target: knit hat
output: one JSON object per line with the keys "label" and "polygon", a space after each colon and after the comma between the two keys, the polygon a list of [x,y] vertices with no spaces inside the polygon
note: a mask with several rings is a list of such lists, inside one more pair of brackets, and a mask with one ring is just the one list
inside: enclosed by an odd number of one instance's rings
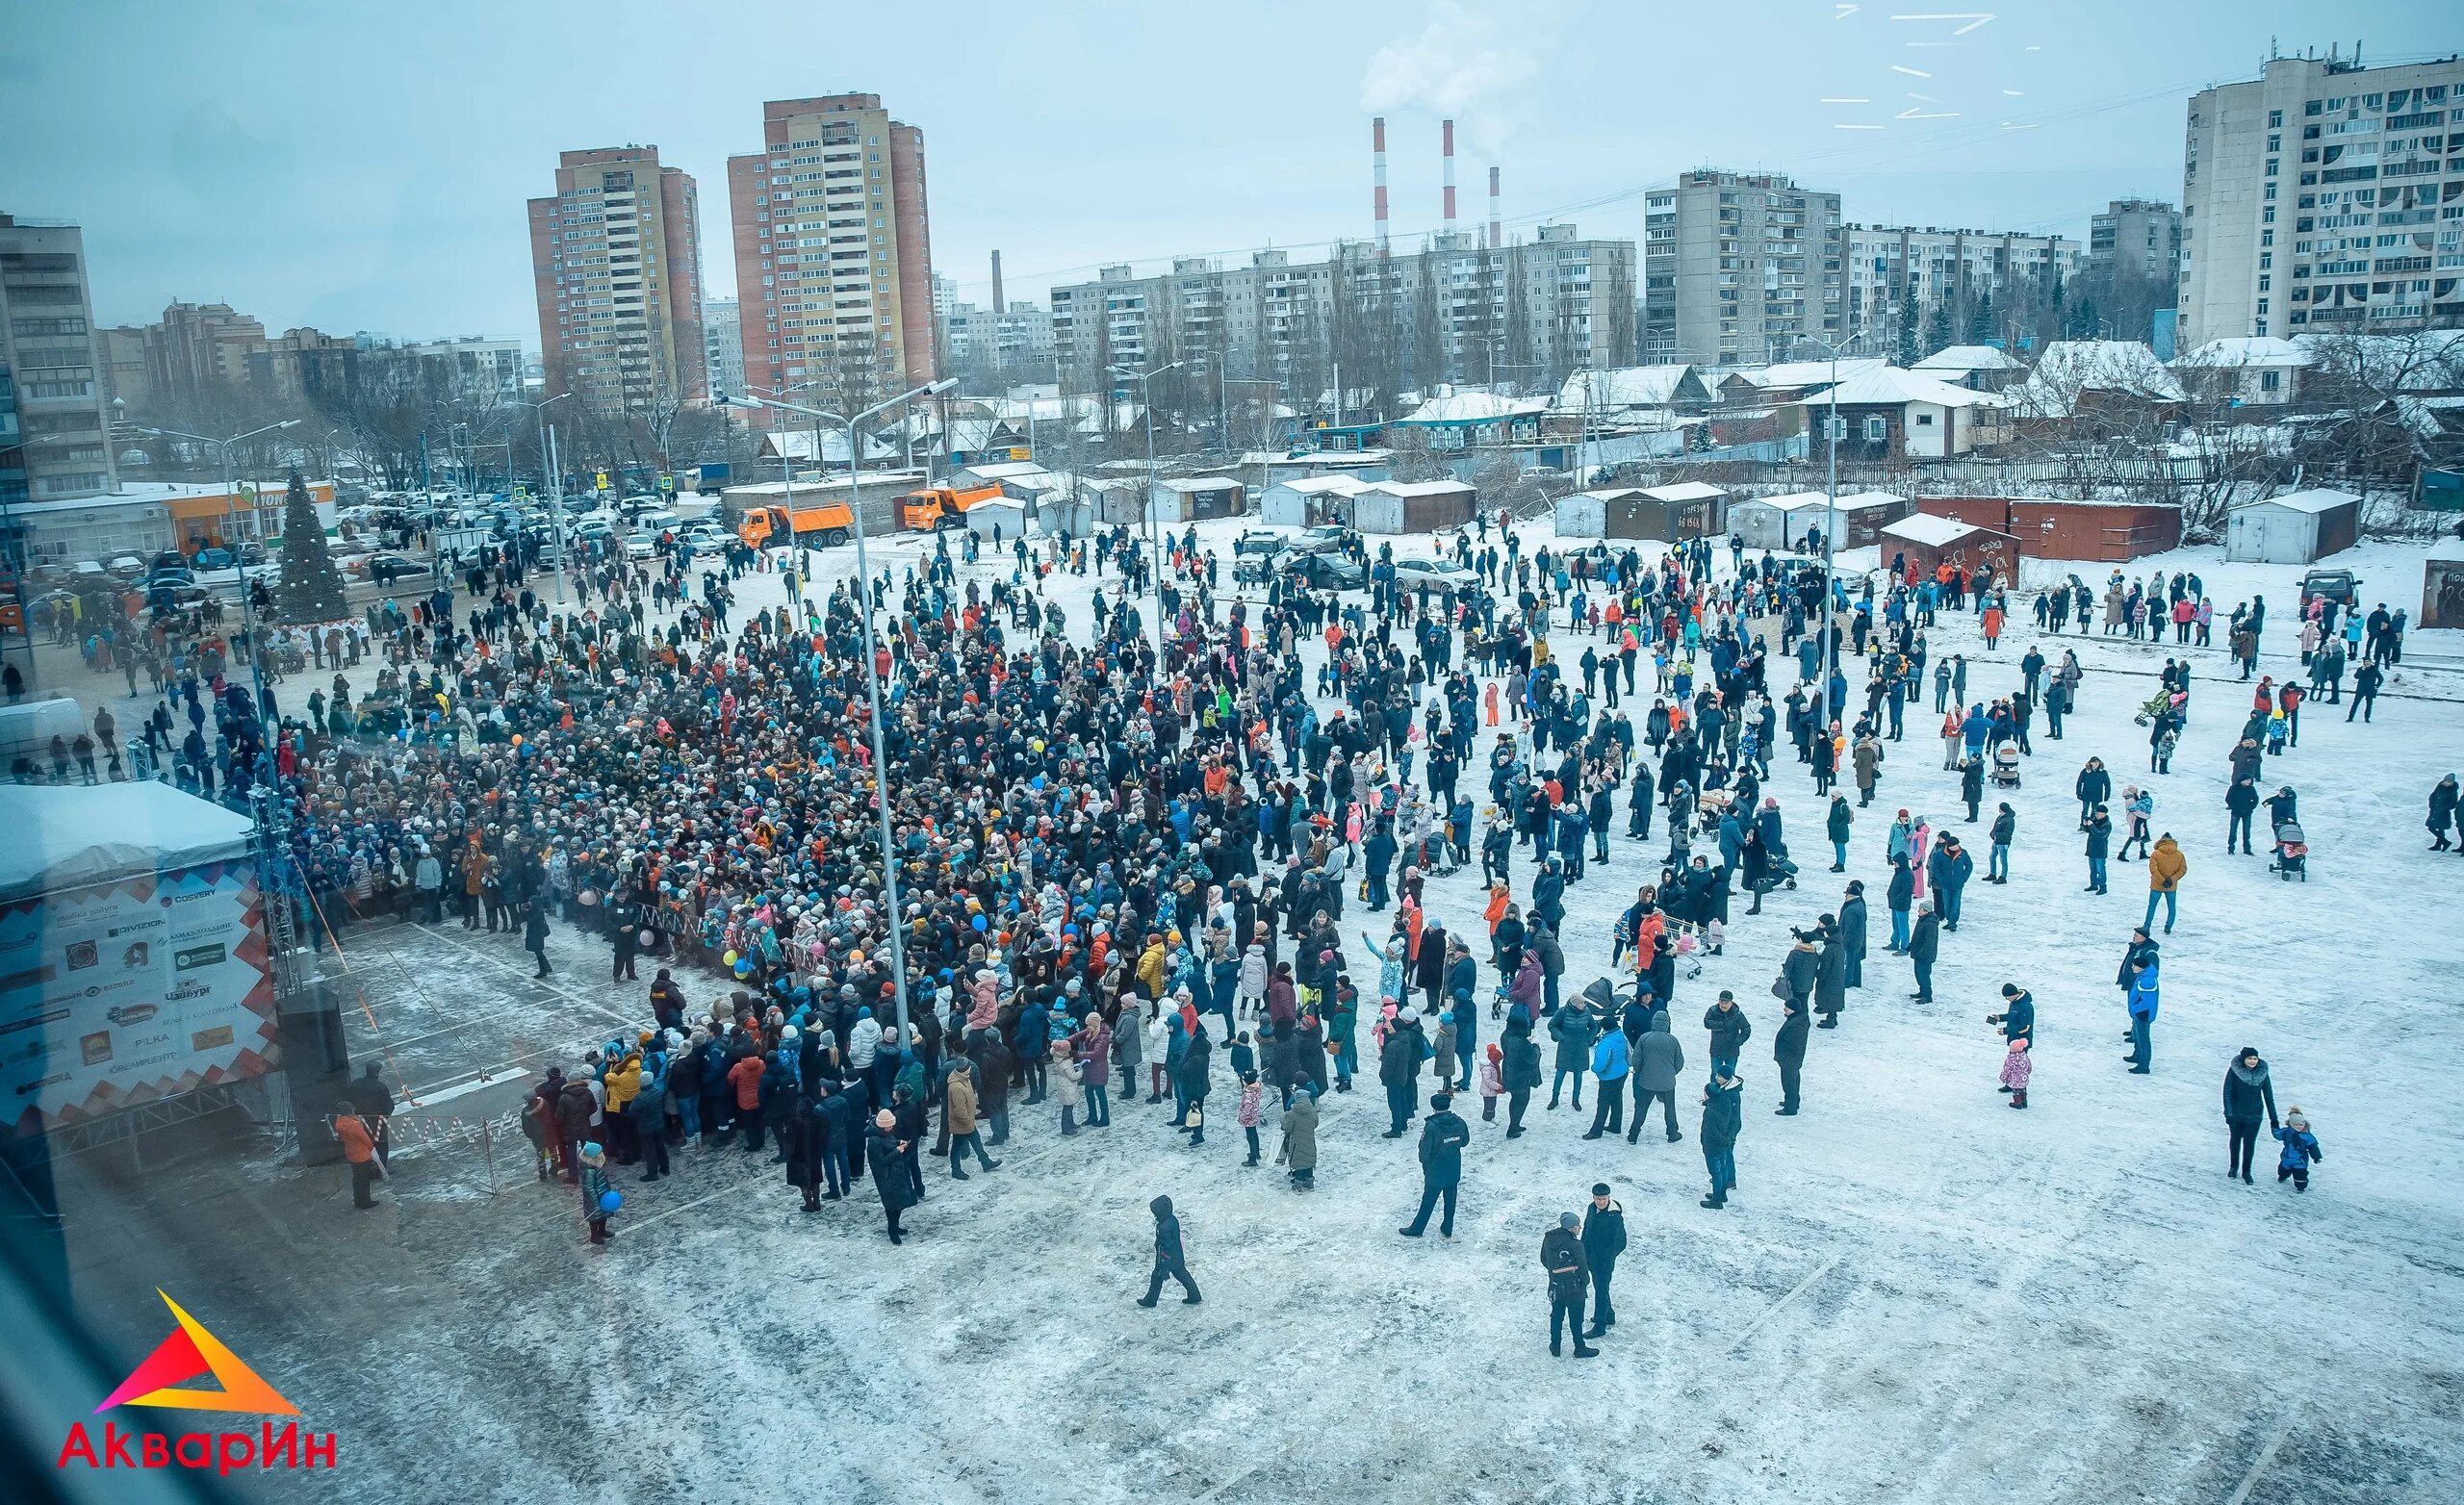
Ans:
{"label": "knit hat", "polygon": [[1560,1213],[1559,1227],[1570,1232],[1577,1230],[1579,1226],[1580,1219],[1577,1213],[1570,1212]]}

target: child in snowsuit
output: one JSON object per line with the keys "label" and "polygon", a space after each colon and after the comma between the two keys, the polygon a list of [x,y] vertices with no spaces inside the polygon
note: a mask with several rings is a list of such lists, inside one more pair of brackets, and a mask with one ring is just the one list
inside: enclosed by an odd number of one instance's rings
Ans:
{"label": "child in snowsuit", "polygon": [[2009,1107],[2024,1110],[2027,1106],[2027,1089],[2032,1074],[2032,1058],[2026,1037],[2010,1039],[1999,1080],[2000,1084],[2010,1090]]}
{"label": "child in snowsuit", "polygon": [[1450,1093],[1453,1089],[1454,1078],[1458,1068],[1459,1053],[1456,1042],[1458,1037],[1454,1014],[1450,1009],[1439,1013],[1439,1026],[1432,1043],[1434,1064],[1439,1080],[1439,1091]]}
{"label": "child in snowsuit", "polygon": [[597,1141],[584,1143],[580,1156],[581,1168],[579,1190],[592,1244],[604,1243],[613,1237],[613,1232],[608,1226],[611,1214],[603,1210],[603,1200],[612,1190],[605,1170],[605,1160],[603,1148]]}
{"label": "child in snowsuit", "polygon": [[2323,1153],[2300,1110],[2296,1106],[2288,1113],[2283,1126],[2273,1132],[2282,1146],[2277,1175],[2279,1185],[2290,1177],[2297,1192],[2306,1192],[2310,1164],[2323,1161]]}
{"label": "child in snowsuit", "polygon": [[1499,1043],[1491,1042],[1486,1046],[1484,1058],[1478,1068],[1478,1084],[1482,1102],[1482,1118],[1484,1122],[1494,1122],[1497,1103],[1503,1091],[1502,1074],[1502,1052]]}
{"label": "child in snowsuit", "polygon": [[1259,1128],[1262,1118],[1262,1091],[1257,1072],[1245,1071],[1241,1076],[1242,1086],[1236,1117],[1238,1124],[1244,1129],[1249,1153],[1243,1165],[1252,1167],[1260,1164],[1260,1145]]}

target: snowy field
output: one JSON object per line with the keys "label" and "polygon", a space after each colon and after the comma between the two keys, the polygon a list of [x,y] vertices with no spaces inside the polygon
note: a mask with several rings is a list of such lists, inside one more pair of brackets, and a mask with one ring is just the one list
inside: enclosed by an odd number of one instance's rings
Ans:
{"label": "snowy field", "polygon": [[[2426,793],[2464,757],[2464,669],[2455,634],[2417,634],[2371,726],[2308,706],[2299,746],[2264,772],[2297,788],[2313,852],[2306,884],[2222,851],[2224,758],[2248,701],[2222,659],[2221,615],[2154,820],[2190,856],[2149,1078],[2124,1074],[2116,967],[2146,889],[2141,864],[2115,862],[2110,897],[2087,894],[2071,778],[2092,752],[2125,784],[2143,780],[2146,734],[2130,721],[2169,649],[2069,634],[2089,673],[2066,733],[2026,761],[2010,886],[1971,885],[1927,1008],[1911,1003],[1908,966],[1884,954],[1885,833],[1902,805],[1970,840],[1926,709],[1913,706],[1840,877],[1826,873],[1820,802],[1789,752],[1773,765],[1802,883],[1732,926],[1728,952],[1680,986],[1674,1018],[1694,1084],[1706,1067],[1701,1011],[1725,985],[1753,1015],[1736,1193],[1710,1212],[1690,1100],[1681,1142],[1579,1139],[1590,1115],[1532,1107],[1533,1133],[1511,1144],[1473,1106],[1456,1237],[1399,1238],[1418,1196],[1412,1140],[1388,1141],[1376,1085],[1325,1101],[1317,1192],[1296,1195],[1273,1168],[1245,1169],[1227,1094],[1204,1148],[1187,1149],[1157,1106],[1120,1104],[1112,1128],[1061,1140],[1054,1108],[1018,1110],[1000,1171],[956,1186],[935,1159],[904,1248],[887,1245],[870,1191],[808,1217],[766,1156],[684,1150],[673,1180],[627,1191],[615,1245],[584,1247],[569,1192],[529,1185],[517,1140],[502,1194],[474,1190],[464,1149],[405,1157],[381,1212],[351,1213],[337,1171],[309,1172],[194,1246],[192,1311],[241,1309],[249,1359],[342,1440],[348,1466],[313,1489],[347,1500],[936,1500],[2018,1501],[2435,1502],[2464,1498],[2464,1157],[2454,1114],[2464,857],[2426,853]],[[523,979],[511,940],[376,937],[358,956],[372,1006],[356,1035],[400,1045],[419,1088],[461,1088],[454,1113],[511,1103],[468,1086],[474,1070],[579,1043],[641,1008],[639,987],[607,988],[603,957],[559,935],[552,988]],[[1775,1118],[1772,980],[1793,925],[1835,907],[1849,877],[1869,885],[1875,948],[1838,1030],[1813,1034],[1799,1118]],[[1624,1204],[1631,1242],[1615,1281],[1620,1320],[1594,1362],[1550,1359],[1539,1237],[1604,1179]],[[2242,1044],[2269,1058],[2280,1104],[2304,1109],[2327,1154],[2306,1197],[2275,1185],[2227,1181],[2219,1084]],[[1623,840],[1623,797],[1609,861],[1568,891],[1568,991],[1606,969],[1610,923],[1658,863]],[[2194,548],[2160,562],[2201,571],[2220,604],[2263,591],[2272,618],[2263,673],[2290,674],[2295,569],[2231,566]],[[1156,1192],[1180,1206],[1205,1305],[1139,1310]],[[2032,1107],[2015,1113],[1993,1088],[2001,1044],[1982,1019],[2015,980],[2040,1005]],[[1970,700],[2010,692],[2032,638],[2023,610],[1992,655],[1967,617],[1943,614],[1932,651],[1968,653]],[[2364,549],[2365,599],[2418,606],[2420,549]],[[75,1247],[95,1301],[154,1283],[119,1249]],[[1432,883],[1428,913],[1459,930],[1477,925],[1476,867]],[[1090,627],[1084,581],[1059,577],[1073,638]],[[278,1311],[258,1252],[287,1251]],[[746,607],[775,599],[775,574],[740,586]],[[878,553],[901,565],[930,546],[907,539]]]}

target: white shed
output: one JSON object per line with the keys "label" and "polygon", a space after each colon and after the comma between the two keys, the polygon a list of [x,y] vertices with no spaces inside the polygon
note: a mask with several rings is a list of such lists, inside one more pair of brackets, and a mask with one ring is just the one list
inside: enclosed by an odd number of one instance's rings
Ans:
{"label": "white shed", "polygon": [[2358,540],[2360,498],[2350,494],[2323,489],[2313,489],[2272,497],[2236,508],[2227,518],[2225,558],[2229,561],[2306,565],[2352,547]]}
{"label": "white shed", "polygon": [[1750,547],[1784,550],[1811,525],[1802,514],[1809,505],[1818,511],[1825,505],[1824,492],[1801,492],[1777,496],[1748,498],[1732,502],[1729,512],[1729,529]]}
{"label": "white shed", "polygon": [[1304,527],[1338,520],[1340,503],[1365,491],[1370,483],[1348,474],[1327,474],[1279,480],[1269,486],[1261,497],[1261,515],[1267,523],[1284,526]]}
{"label": "white shed", "polygon": [[1018,539],[1026,532],[1025,507],[1023,503],[1001,497],[975,502],[962,515],[965,525],[969,531],[987,539],[996,538],[1005,543]]}
{"label": "white shed", "polygon": [[1151,484],[1157,523],[1182,523],[1200,520],[1237,516],[1245,511],[1245,487],[1238,480],[1220,476],[1159,479]]}
{"label": "white shed", "polygon": [[1435,480],[1420,482],[1386,481],[1368,484],[1347,503],[1349,525],[1361,532],[1378,534],[1431,534],[1471,523],[1477,495],[1474,486],[1458,480]]}

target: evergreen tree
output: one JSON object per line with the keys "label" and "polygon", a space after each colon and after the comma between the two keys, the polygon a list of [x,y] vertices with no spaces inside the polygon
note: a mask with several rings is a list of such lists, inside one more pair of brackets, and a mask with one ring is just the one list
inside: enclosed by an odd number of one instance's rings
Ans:
{"label": "evergreen tree", "polygon": [[1948,299],[1940,299],[1934,302],[1929,311],[1923,342],[1923,353],[1929,355],[1948,347],[1952,342],[1952,319]]}
{"label": "evergreen tree", "polygon": [[308,486],[298,469],[290,472],[286,497],[280,583],[275,594],[275,618],[280,623],[293,625],[338,621],[349,616],[344,578],[332,559]]}
{"label": "evergreen tree", "polygon": [[1904,305],[1899,315],[1896,353],[1896,364],[1904,369],[1912,367],[1922,356],[1918,346],[1917,322],[1912,305]]}
{"label": "evergreen tree", "polygon": [[1985,344],[1992,342],[1994,326],[1994,315],[1989,291],[1980,291],[1971,313],[1968,330],[1968,344]]}

